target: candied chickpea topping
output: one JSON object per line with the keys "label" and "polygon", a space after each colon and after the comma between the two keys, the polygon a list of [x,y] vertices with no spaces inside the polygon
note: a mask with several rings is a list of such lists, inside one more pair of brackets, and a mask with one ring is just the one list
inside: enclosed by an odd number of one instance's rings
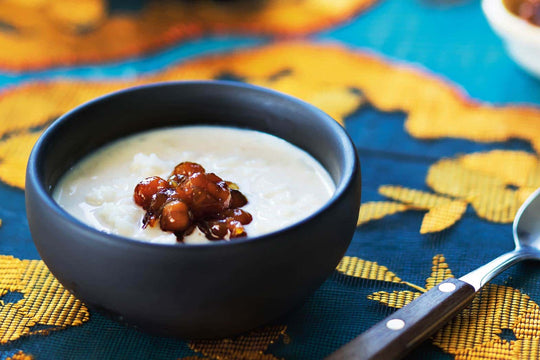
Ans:
{"label": "candied chickpea topping", "polygon": [[155,176],[146,178],[137,184],[134,190],[134,201],[146,211],[143,218],[142,227],[152,227],[159,223],[161,230],[173,232],[177,236],[177,240],[181,242],[185,236],[191,234],[197,226],[209,240],[221,240],[247,236],[244,226],[252,222],[252,215],[240,208],[247,204],[248,200],[239,190],[238,186],[231,182],[225,181],[213,173],[207,173],[201,165],[191,162],[182,162],[176,166],[167,180]]}
{"label": "candied chickpea topping", "polygon": [[529,22],[535,25],[540,26],[540,0],[523,0],[519,5],[517,9],[517,15]]}

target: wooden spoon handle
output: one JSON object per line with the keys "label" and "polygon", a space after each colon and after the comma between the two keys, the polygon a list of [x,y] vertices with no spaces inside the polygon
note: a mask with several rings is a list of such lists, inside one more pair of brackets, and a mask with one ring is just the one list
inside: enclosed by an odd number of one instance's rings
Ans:
{"label": "wooden spoon handle", "polygon": [[445,324],[472,300],[475,294],[475,290],[473,286],[461,280],[450,278],[428,291],[412,302],[375,325],[359,336],[330,355],[326,360],[337,360],[352,359],[373,360],[378,359],[383,360],[399,359]]}

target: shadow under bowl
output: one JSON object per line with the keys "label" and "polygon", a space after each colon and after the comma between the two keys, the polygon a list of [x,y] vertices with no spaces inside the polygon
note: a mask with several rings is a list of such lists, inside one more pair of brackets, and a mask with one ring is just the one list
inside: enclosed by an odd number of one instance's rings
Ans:
{"label": "shadow under bowl", "polygon": [[[82,105],[61,117],[48,128],[36,143],[28,162],[26,181],[26,199],[27,215],[32,237],[41,257],[55,277],[71,292],[91,307],[99,309],[118,320],[155,333],[186,338],[213,338],[234,335],[276,319],[304,301],[333,271],[348,247],[355,230],[360,202],[360,168],[355,148],[344,129],[326,114],[306,103],[292,97],[260,87],[220,81],[160,83],[132,88],[107,95]],[[63,210],[50,196],[62,175],[85,156],[106,144],[131,134],[162,127],[204,124],[253,129],[278,136],[307,151],[325,167],[336,185],[335,194],[321,209],[298,223],[267,235],[207,244],[153,244],[101,232],[84,224]]]}

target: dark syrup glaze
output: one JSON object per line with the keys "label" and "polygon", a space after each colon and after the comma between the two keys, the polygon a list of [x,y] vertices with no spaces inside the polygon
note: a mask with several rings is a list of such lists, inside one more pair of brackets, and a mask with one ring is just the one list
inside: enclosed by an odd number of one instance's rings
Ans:
{"label": "dark syrup glaze", "polygon": [[156,176],[146,178],[137,184],[134,190],[134,201],[146,211],[143,219],[142,228],[153,227],[159,222],[160,228],[164,231],[174,232],[179,243],[197,227],[202,231],[209,240],[221,240],[248,236],[243,226],[252,222],[252,215],[240,208],[247,204],[247,199],[239,190],[237,185],[222,179],[214,173],[207,173],[201,165],[191,162],[182,162],[176,166],[167,180]]}

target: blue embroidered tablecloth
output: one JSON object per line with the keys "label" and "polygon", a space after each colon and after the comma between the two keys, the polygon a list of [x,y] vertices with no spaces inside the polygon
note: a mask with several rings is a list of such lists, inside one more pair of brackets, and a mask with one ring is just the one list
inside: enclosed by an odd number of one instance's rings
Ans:
{"label": "blue embroidered tablecloth", "polygon": [[[301,38],[273,38],[253,32],[195,36],[137,56],[119,57],[113,61],[14,70],[8,67],[0,72],[0,219],[0,269],[0,300],[0,359],[27,355],[42,359],[321,359],[447,276],[460,276],[513,248],[511,220],[522,199],[540,184],[540,82],[515,66],[484,18],[478,1],[381,0],[362,12]],[[64,111],[94,96],[136,83],[189,78],[227,78],[271,87],[296,95],[322,108],[343,124],[357,146],[363,177],[360,223],[345,258],[339,268],[299,309],[263,328],[236,338],[211,342],[180,340],[153,336],[116,323],[93,311],[81,310],[76,320],[59,325],[55,320],[39,321],[19,303],[31,295],[33,282],[21,280],[27,272],[41,281],[47,276],[38,256],[28,229],[20,177],[23,154],[47,124]],[[406,359],[540,359],[540,265],[527,261],[503,273],[475,299],[470,311],[412,352]],[[8,283],[15,277],[21,281],[15,288]],[[276,81],[276,70],[282,71]]]}

